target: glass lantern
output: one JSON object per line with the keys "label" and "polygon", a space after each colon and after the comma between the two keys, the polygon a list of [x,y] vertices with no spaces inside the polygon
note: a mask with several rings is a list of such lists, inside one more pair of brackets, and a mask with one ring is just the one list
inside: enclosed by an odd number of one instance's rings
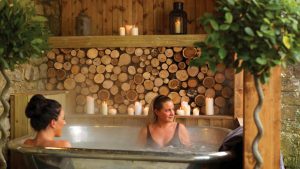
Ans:
{"label": "glass lantern", "polygon": [[169,21],[170,33],[173,34],[187,34],[187,15],[185,11],[183,9],[183,3],[181,2],[174,2],[173,7],[173,11],[171,11],[169,17]]}

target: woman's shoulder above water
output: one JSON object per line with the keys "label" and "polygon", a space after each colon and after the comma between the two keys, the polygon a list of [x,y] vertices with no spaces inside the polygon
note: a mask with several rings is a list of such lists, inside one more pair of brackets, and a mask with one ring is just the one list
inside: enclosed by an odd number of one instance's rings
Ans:
{"label": "woman's shoulder above water", "polygon": [[40,141],[38,142],[37,140],[33,139],[28,139],[26,140],[25,140],[24,144],[27,145],[31,146],[46,147],[57,147],[66,148],[70,148],[71,146],[70,142],[69,142],[65,140],[58,140],[44,141]]}

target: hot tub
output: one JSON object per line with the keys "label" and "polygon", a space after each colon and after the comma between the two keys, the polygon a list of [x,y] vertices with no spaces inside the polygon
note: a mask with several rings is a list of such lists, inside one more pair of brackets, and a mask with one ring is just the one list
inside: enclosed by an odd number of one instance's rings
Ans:
{"label": "hot tub", "polygon": [[226,135],[231,131],[229,129],[210,127],[188,127],[193,145],[190,149],[182,148],[167,147],[162,149],[148,149],[150,148],[141,149],[136,146],[136,140],[141,127],[117,126],[66,126],[64,129],[62,139],[69,140],[74,148],[59,148],[47,147],[43,148],[37,147],[31,147],[21,144],[27,139],[33,136],[27,136],[10,141],[8,145],[9,149],[22,155],[25,160],[28,169],[39,169],[52,168],[49,166],[60,166],[57,168],[94,169],[92,168],[117,169],[169,169],[197,168],[201,167],[210,168],[218,168],[218,164],[233,157],[232,153],[228,151],[218,152],[218,149]]}

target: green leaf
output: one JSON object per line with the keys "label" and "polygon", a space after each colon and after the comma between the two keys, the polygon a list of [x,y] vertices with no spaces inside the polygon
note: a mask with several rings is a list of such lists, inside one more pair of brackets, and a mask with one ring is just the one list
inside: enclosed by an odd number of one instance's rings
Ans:
{"label": "green leaf", "polygon": [[4,52],[4,48],[0,48],[0,58],[1,56]]}
{"label": "green leaf", "polygon": [[41,38],[36,38],[30,42],[33,44],[40,44],[44,42]]}
{"label": "green leaf", "polygon": [[39,22],[46,22],[47,20],[47,18],[42,16],[33,16],[32,19],[32,21]]}
{"label": "green leaf", "polygon": [[254,33],[250,27],[245,27],[245,29],[244,29],[247,34],[253,37],[254,35],[255,37]]}
{"label": "green leaf", "polygon": [[288,36],[283,36],[283,37],[282,41],[286,48],[289,49],[291,48],[290,40]]}
{"label": "green leaf", "polygon": [[233,17],[231,13],[230,12],[226,12],[225,17],[225,23],[229,23],[228,24],[232,23]]}
{"label": "green leaf", "polygon": [[219,30],[219,26],[217,22],[214,20],[210,20],[210,23],[213,29],[217,31]]}
{"label": "green leaf", "polygon": [[226,57],[227,53],[227,51],[223,48],[221,48],[218,50],[218,54],[222,60]]}
{"label": "green leaf", "polygon": [[256,62],[261,65],[265,65],[267,62],[268,61],[264,58],[258,57],[257,59],[256,57]]}
{"label": "green leaf", "polygon": [[223,24],[221,25],[220,26],[220,30],[224,30],[225,31],[229,29],[230,27],[230,25],[228,24]]}
{"label": "green leaf", "polygon": [[234,0],[227,0],[228,3],[233,6],[235,4]]}
{"label": "green leaf", "polygon": [[256,33],[259,37],[263,37],[263,35],[260,31],[256,31]]}

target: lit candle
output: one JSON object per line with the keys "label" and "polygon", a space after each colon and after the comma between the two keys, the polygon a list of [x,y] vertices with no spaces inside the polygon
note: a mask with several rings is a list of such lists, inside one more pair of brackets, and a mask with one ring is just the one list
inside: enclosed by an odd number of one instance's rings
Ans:
{"label": "lit candle", "polygon": [[194,108],[193,111],[193,115],[195,116],[199,116],[199,109],[198,108]]}
{"label": "lit candle", "polygon": [[102,101],[101,106],[101,111],[102,115],[107,115],[108,114],[108,110],[107,103],[104,101]]}
{"label": "lit candle", "polygon": [[132,107],[128,107],[127,112],[128,110],[128,115],[134,115],[134,109]]}
{"label": "lit candle", "polygon": [[131,30],[131,35],[136,36],[138,35],[138,27],[133,26],[133,28]]}
{"label": "lit candle", "polygon": [[147,116],[149,111],[149,107],[147,106],[145,107],[144,107],[143,111],[143,115]]}
{"label": "lit candle", "polygon": [[188,106],[188,102],[183,101],[181,104],[181,106],[185,113],[183,114],[189,116],[190,114],[191,108],[189,104]]}
{"label": "lit candle", "polygon": [[181,33],[181,24],[180,19],[176,19],[175,23],[174,27],[175,25],[175,33]]}
{"label": "lit candle", "polygon": [[205,101],[206,105],[205,104],[206,111],[206,115],[213,115],[214,113],[214,108],[213,104],[214,106],[214,102],[213,98],[209,98],[207,97]]}
{"label": "lit candle", "polygon": [[119,31],[120,35],[121,36],[125,36],[125,27],[120,27]]}
{"label": "lit candle", "polygon": [[86,99],[86,113],[89,114],[94,114],[95,113],[94,108],[94,98],[90,96],[87,96]]}
{"label": "lit candle", "polygon": [[114,108],[110,108],[109,111],[109,115],[116,115],[117,114],[117,110]]}
{"label": "lit candle", "polygon": [[178,115],[182,115],[180,116],[185,115],[185,111],[180,108],[181,109],[177,109],[176,114]]}
{"label": "lit candle", "polygon": [[142,106],[141,102],[135,102],[135,115],[141,115],[142,111]]}
{"label": "lit candle", "polygon": [[133,25],[125,25],[126,33],[126,35],[130,35],[131,34],[131,30]]}

